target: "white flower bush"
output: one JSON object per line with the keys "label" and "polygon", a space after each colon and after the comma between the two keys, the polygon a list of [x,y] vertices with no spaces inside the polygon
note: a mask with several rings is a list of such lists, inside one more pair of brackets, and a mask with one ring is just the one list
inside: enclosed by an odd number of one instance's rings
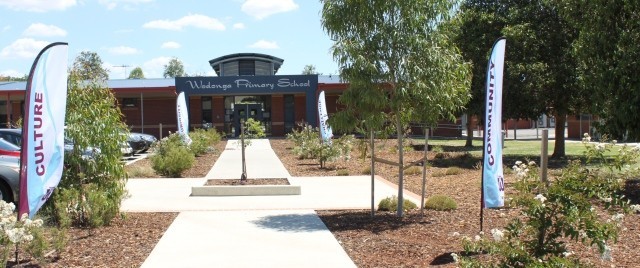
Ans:
{"label": "white flower bush", "polygon": [[43,223],[42,219],[33,220],[29,219],[27,213],[22,216],[20,221],[17,220],[17,216],[14,212],[16,206],[12,203],[7,203],[1,200],[0,201],[0,246],[0,264],[5,265],[11,252],[15,249],[12,245],[23,243],[27,243],[33,241],[34,237],[32,233],[35,229],[42,227]]}

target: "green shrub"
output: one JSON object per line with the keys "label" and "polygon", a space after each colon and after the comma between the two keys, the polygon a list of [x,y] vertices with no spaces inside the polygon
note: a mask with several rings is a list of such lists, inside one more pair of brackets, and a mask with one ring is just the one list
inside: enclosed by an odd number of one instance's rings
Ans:
{"label": "green shrub", "polygon": [[446,169],[445,174],[446,175],[457,175],[462,173],[462,169],[458,167],[450,167]]}
{"label": "green shrub", "polygon": [[[393,212],[397,211],[398,201],[397,197],[396,196],[392,196],[381,200],[379,203],[378,208],[379,211],[389,211]],[[407,199],[403,199],[403,207],[404,211],[412,210],[417,208],[417,205],[413,202]]]}
{"label": "green shrub", "polygon": [[195,160],[195,156],[183,143],[179,135],[174,133],[156,143],[154,150],[155,153],[150,157],[153,169],[160,174],[172,177],[179,177],[184,170],[190,169]]}
{"label": "green shrub", "polygon": [[364,167],[363,168],[361,172],[363,174],[367,175],[371,175],[372,172],[371,167],[372,166],[368,165]]}
{"label": "green shrub", "polygon": [[345,135],[337,139],[332,139],[332,143],[323,143],[320,138],[319,129],[306,125],[302,125],[300,130],[295,130],[291,133],[287,134],[287,139],[291,140],[294,144],[293,153],[300,159],[318,159],[322,168],[327,161],[333,161],[339,159],[350,159],[351,153],[353,147],[354,137],[353,135]]}
{"label": "green shrub", "polygon": [[193,142],[188,146],[195,156],[200,156],[212,151],[213,149],[214,142],[208,130],[201,129],[196,129],[188,134]]}
{"label": "green shrub", "polygon": [[425,204],[425,208],[440,211],[446,211],[453,210],[457,209],[457,205],[456,201],[452,198],[444,195],[435,195],[431,197],[426,200]]}
{"label": "green shrub", "polygon": [[422,173],[422,167],[416,166],[412,166],[408,168],[402,171],[406,175],[417,175]]}
{"label": "green shrub", "polygon": [[153,177],[155,176],[155,172],[152,167],[140,167],[132,168],[128,165],[125,169],[127,173],[129,178],[146,178]]}
{"label": "green shrub", "polygon": [[439,159],[443,159],[447,157],[448,155],[441,146],[433,146],[432,152],[435,154],[434,157],[434,158]]}
{"label": "green shrub", "polygon": [[337,175],[340,176],[349,176],[349,170],[347,169],[340,169],[338,170],[337,171]]}

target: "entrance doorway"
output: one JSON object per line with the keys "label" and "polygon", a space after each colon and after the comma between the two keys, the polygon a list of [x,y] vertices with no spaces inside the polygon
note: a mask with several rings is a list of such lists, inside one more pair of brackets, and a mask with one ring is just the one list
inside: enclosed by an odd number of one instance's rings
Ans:
{"label": "entrance doorway", "polygon": [[235,104],[234,111],[234,118],[235,136],[239,136],[241,132],[241,121],[246,121],[251,118],[257,121],[262,122],[264,118],[263,117],[262,104],[258,104],[252,103],[253,104],[245,103]]}

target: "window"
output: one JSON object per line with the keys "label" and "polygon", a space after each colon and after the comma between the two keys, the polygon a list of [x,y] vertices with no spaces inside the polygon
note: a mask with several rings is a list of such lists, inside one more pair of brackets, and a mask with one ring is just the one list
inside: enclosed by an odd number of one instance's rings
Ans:
{"label": "window", "polygon": [[139,102],[137,98],[123,98],[122,101],[122,107],[125,108],[133,108],[138,107],[138,104]]}
{"label": "window", "polygon": [[212,97],[210,96],[204,96],[206,97],[202,97],[201,102],[202,100],[202,118],[203,124],[208,123],[212,123]]}

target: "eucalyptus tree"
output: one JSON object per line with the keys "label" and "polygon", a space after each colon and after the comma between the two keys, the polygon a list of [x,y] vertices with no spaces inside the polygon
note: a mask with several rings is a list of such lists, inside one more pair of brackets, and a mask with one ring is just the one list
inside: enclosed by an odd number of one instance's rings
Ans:
{"label": "eucalyptus tree", "polygon": [[95,79],[87,80],[81,78],[77,70],[72,68],[69,76],[68,87],[65,138],[73,143],[70,151],[65,152],[64,162],[65,168],[60,182],[53,195],[53,202],[46,202],[45,210],[50,218],[66,228],[69,224],[94,227],[109,224],[120,212],[120,204],[126,194],[125,184],[127,176],[121,159],[122,155],[121,148],[126,139],[128,130],[122,119],[122,114],[116,104],[116,99],[104,80]]}
{"label": "eucalyptus tree", "polygon": [[637,75],[640,71],[640,44],[640,1],[605,1],[548,0],[559,8],[563,17],[570,21],[579,31],[579,36],[574,46],[576,56],[579,62],[578,69],[580,80],[580,85],[587,92],[591,102],[591,112],[599,116],[603,122],[597,129],[616,139],[640,140],[640,80]]}
{"label": "eucalyptus tree", "polygon": [[144,79],[145,77],[142,69],[140,68],[142,67],[135,67],[130,73],[128,77],[128,79]]}
{"label": "eucalyptus tree", "polygon": [[184,70],[184,66],[182,62],[177,58],[173,57],[165,66],[164,64],[164,72],[163,74],[164,78],[173,78],[183,76],[187,75],[186,74]]}
{"label": "eucalyptus tree", "polygon": [[318,75],[319,73],[317,71],[315,66],[311,64],[307,65],[305,65],[303,69],[301,74],[306,75]]}
{"label": "eucalyptus tree", "polygon": [[447,118],[453,119],[456,112],[460,110],[469,99],[468,88],[470,80],[470,68],[463,61],[457,49],[446,37],[441,26],[450,19],[455,1],[438,0],[388,1],[384,0],[323,0],[322,25],[335,44],[331,47],[334,58],[339,64],[341,78],[349,83],[349,87],[339,100],[346,108],[330,121],[334,128],[344,131],[352,131],[358,128],[380,130],[387,124],[393,125],[398,141],[398,157],[399,161],[398,176],[398,217],[403,215],[403,137],[410,122],[420,122],[426,124],[435,124],[438,119]]}
{"label": "eucalyptus tree", "polygon": [[505,118],[526,119],[535,119],[541,114],[550,114],[556,117],[554,157],[561,157],[565,155],[564,137],[565,119],[568,114],[579,112],[585,105],[585,95],[578,86],[575,70],[576,62],[572,54],[572,44],[576,37],[576,30],[559,15],[557,8],[543,0],[522,1],[512,0],[468,0],[461,5],[461,11],[456,22],[460,27],[455,34],[456,40],[467,60],[472,60],[474,73],[472,85],[473,97],[466,110],[471,114],[479,115],[483,114],[486,74],[486,66],[491,44],[498,36],[507,37],[507,45],[505,64],[503,114]]}
{"label": "eucalyptus tree", "polygon": [[88,51],[82,51],[75,59],[72,68],[77,75],[79,79],[84,80],[109,80],[108,70],[103,67],[103,63],[100,57],[96,52]]}

